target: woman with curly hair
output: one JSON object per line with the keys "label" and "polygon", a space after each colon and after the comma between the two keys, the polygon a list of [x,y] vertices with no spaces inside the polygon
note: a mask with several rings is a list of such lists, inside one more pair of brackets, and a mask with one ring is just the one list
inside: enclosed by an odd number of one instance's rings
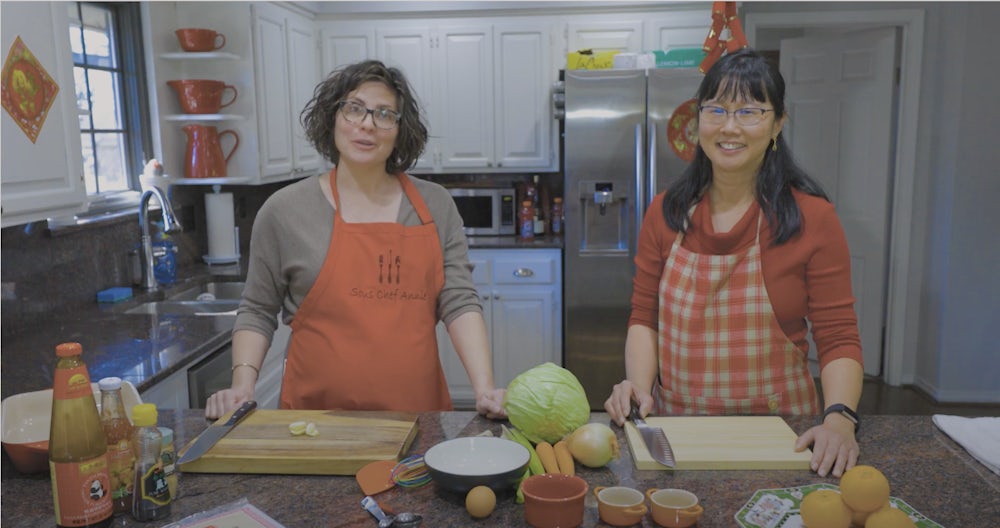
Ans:
{"label": "woman with curly hair", "polygon": [[462,220],[450,194],[440,185],[407,176],[405,172],[415,163],[429,138],[416,97],[401,71],[372,60],[345,66],[320,83],[300,117],[307,135],[317,150],[335,166],[330,172],[298,181],[277,191],[265,202],[254,221],[247,278],[233,333],[233,385],[209,397],[205,416],[217,418],[254,397],[255,383],[277,324],[278,312],[291,329],[281,393],[281,408],[429,411],[451,409],[451,401],[439,358],[435,327],[442,320],[475,390],[477,411],[489,417],[503,417],[503,389],[495,388],[489,345],[479,297],[473,284]]}

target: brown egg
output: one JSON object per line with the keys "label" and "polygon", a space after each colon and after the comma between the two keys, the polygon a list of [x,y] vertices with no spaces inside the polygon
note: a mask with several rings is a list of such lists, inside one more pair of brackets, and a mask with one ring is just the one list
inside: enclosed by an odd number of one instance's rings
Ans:
{"label": "brown egg", "polygon": [[475,518],[484,518],[490,515],[494,511],[496,504],[496,496],[492,489],[486,486],[476,486],[468,492],[465,502],[466,508],[470,515]]}

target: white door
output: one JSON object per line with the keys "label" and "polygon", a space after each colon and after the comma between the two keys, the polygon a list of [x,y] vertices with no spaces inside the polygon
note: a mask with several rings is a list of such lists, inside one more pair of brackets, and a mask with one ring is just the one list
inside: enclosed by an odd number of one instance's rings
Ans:
{"label": "white door", "polygon": [[[881,373],[889,239],[888,241],[893,151],[893,127],[897,37],[895,27],[829,36],[782,40],[780,48],[780,67],[787,86],[786,100],[789,117],[785,130],[794,154],[808,173],[821,183],[835,205],[846,233],[851,255],[852,288],[856,303],[866,374],[877,375]],[[809,357],[815,360],[815,346]]]}

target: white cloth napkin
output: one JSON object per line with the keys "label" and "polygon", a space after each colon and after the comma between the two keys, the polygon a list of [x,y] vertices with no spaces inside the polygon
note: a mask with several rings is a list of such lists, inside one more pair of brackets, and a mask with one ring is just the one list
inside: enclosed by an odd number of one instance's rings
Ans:
{"label": "white cloth napkin", "polygon": [[935,425],[963,447],[973,457],[979,461],[996,474],[1000,475],[1000,417],[982,417],[972,418],[949,415],[935,414],[932,418]]}

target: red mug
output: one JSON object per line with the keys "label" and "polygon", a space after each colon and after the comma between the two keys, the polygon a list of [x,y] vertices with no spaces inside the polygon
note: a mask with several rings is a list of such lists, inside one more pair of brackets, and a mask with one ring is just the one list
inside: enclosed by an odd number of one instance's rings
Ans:
{"label": "red mug", "polygon": [[177,37],[181,47],[184,51],[193,52],[202,52],[218,50],[224,46],[226,42],[225,35],[210,29],[194,28],[182,28],[175,31]]}
{"label": "red mug", "polygon": [[[221,81],[211,80],[185,79],[187,80],[172,80],[166,82],[177,94],[180,105],[185,114],[213,114],[235,102],[238,92],[236,88]],[[225,90],[232,90],[232,98],[223,104],[222,99]]]}

